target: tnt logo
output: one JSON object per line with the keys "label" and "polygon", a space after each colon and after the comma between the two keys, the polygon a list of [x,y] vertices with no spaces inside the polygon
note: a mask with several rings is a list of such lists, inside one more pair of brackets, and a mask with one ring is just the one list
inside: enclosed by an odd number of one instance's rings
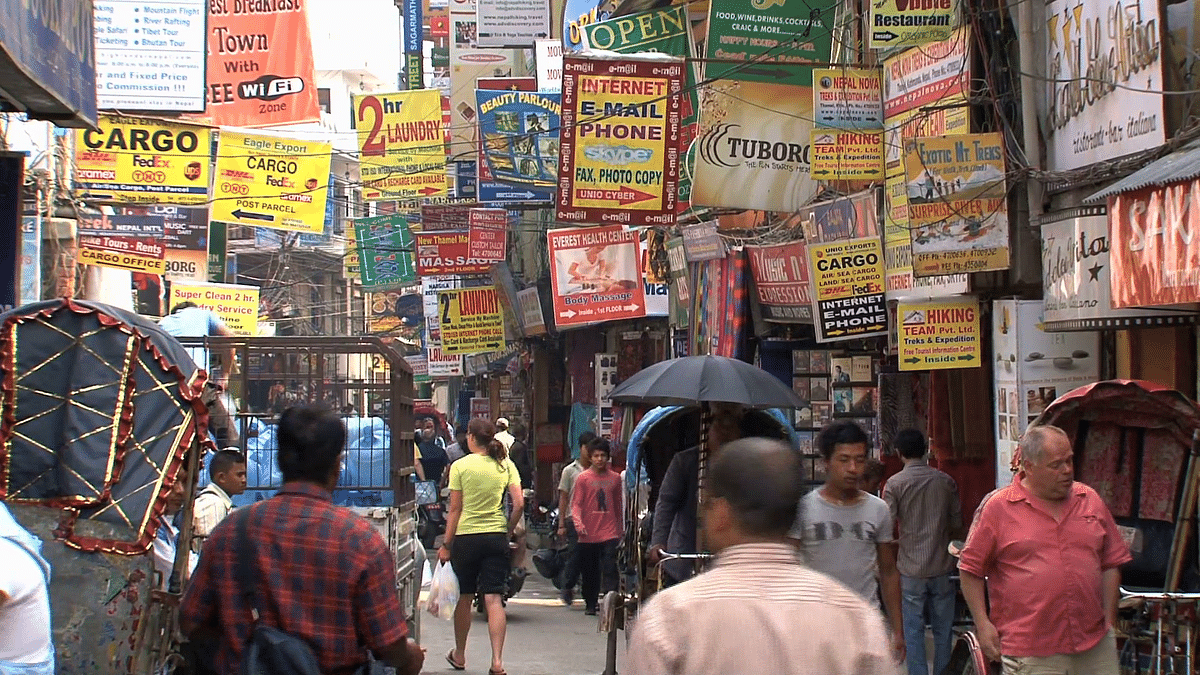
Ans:
{"label": "tnt logo", "polygon": [[154,155],[150,156],[134,155],[132,159],[133,166],[137,167],[154,168],[170,168],[170,162],[162,157]]}
{"label": "tnt logo", "polygon": [[295,182],[286,177],[275,177],[268,175],[265,180],[267,185],[275,187],[281,187],[286,188],[295,187]]}

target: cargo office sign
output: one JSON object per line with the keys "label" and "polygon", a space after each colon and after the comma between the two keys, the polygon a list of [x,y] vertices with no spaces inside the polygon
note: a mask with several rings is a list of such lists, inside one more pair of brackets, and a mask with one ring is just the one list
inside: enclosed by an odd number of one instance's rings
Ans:
{"label": "cargo office sign", "polygon": [[101,115],[98,130],[87,129],[76,131],[75,170],[76,187],[83,191],[83,197],[104,202],[131,204],[161,203],[187,205],[204,205],[208,202],[209,166],[212,132],[203,127],[142,118]]}
{"label": "cargo office sign", "polygon": [[385,201],[445,195],[447,191],[445,143],[440,92],[436,90],[414,90],[414,91],[354,96],[354,104],[364,201]]}
{"label": "cargo office sign", "polygon": [[216,167],[217,174],[214,183],[214,201],[211,207],[211,220],[253,227],[265,227],[318,234],[324,231],[325,213],[332,148],[331,144],[271,136],[252,135],[222,130]]}
{"label": "cargo office sign", "polygon": [[912,265],[915,276],[931,276],[1007,269],[1009,261],[1009,229],[1007,213],[1007,195],[1003,136],[999,133],[917,138],[907,142],[905,149],[905,194],[908,204],[908,219],[912,240]]}
{"label": "cargo office sign", "polygon": [[77,236],[79,248],[78,258],[81,263],[157,275],[165,274],[164,222],[162,216],[106,215],[97,218],[80,220]]}
{"label": "cargo office sign", "polygon": [[416,250],[416,262],[417,274],[421,277],[464,274],[469,275],[486,275],[494,261],[472,258],[469,254],[469,231],[454,231],[421,232],[414,234]]}
{"label": "cargo office sign", "polygon": [[446,354],[472,354],[500,350],[504,344],[504,331],[503,314],[497,291],[493,286],[443,291],[438,293],[438,308],[442,351]]}
{"label": "cargo office sign", "polygon": [[813,286],[814,318],[817,340],[821,342],[844,340],[887,334],[887,308],[884,290],[884,268],[881,242],[878,237],[867,238],[808,245],[810,271]]}
{"label": "cargo office sign", "polygon": [[979,367],[982,361],[979,301],[973,297],[922,302],[901,301],[898,305],[897,315],[899,319],[898,342],[899,369],[903,371],[970,368]]}
{"label": "cargo office sign", "polygon": [[620,223],[630,225],[669,225],[675,222],[680,161],[679,146],[685,63],[672,60],[626,60],[584,59],[564,58],[560,163],[555,218],[565,222]]}
{"label": "cargo office sign", "polygon": [[478,89],[476,93],[483,159],[490,174],[484,179],[515,185],[527,185],[541,187],[553,187],[558,175],[559,149],[559,129],[561,125],[561,95],[518,91],[501,91]]}
{"label": "cargo office sign", "polygon": [[764,320],[785,323],[812,323],[812,299],[806,245],[803,240],[774,246],[747,246],[756,289]]}

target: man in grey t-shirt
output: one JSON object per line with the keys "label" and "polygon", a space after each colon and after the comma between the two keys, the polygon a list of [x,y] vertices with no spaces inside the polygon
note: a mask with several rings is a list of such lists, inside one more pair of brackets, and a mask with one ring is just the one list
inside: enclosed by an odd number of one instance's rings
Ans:
{"label": "man in grey t-shirt", "polygon": [[566,538],[567,544],[566,561],[563,573],[563,582],[560,598],[565,605],[571,606],[574,596],[574,589],[579,580],[579,571],[578,536],[573,523],[570,507],[575,481],[581,473],[590,467],[590,456],[587,448],[591,441],[598,437],[592,431],[585,431],[578,437],[579,457],[562,469],[558,490],[559,494],[558,535]]}
{"label": "man in grey t-shirt", "polygon": [[797,520],[788,536],[796,541],[810,567],[839,581],[878,608],[880,594],[892,629],[893,648],[900,659],[904,658],[905,644],[901,611],[900,580],[896,565],[893,522],[889,508],[883,500],[858,489],[868,456],[869,437],[857,424],[849,421],[839,421],[826,425],[815,440],[827,466],[826,483],[802,498],[797,508]]}

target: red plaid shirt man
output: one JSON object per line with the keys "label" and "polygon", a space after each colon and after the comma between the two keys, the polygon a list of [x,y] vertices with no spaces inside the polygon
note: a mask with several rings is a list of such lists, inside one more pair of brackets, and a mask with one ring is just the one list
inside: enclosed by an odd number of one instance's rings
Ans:
{"label": "red plaid shirt man", "polygon": [[[351,673],[368,660],[368,647],[378,656],[385,648],[403,641],[407,634],[406,618],[399,604],[393,558],[380,535],[371,524],[348,509],[332,505],[330,492],[314,483],[287,482],[276,497],[244,508],[249,514],[248,535],[254,543],[260,582],[259,595],[263,622],[304,639],[313,646],[323,673],[338,675]],[[237,517],[224,520],[205,542],[203,554],[180,608],[180,627],[187,636],[207,631],[218,636],[217,672],[239,673],[241,655],[252,628],[251,610],[236,580],[235,566],[245,563],[237,558]]]}

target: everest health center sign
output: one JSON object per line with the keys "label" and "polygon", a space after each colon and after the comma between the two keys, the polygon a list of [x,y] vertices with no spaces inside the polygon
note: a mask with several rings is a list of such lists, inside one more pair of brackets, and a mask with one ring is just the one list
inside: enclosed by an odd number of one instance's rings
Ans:
{"label": "everest health center sign", "polygon": [[554,298],[554,324],[559,327],[577,326],[606,321],[640,318],[646,316],[646,301],[641,269],[640,234],[636,231],[617,226],[551,230],[548,237]]}

